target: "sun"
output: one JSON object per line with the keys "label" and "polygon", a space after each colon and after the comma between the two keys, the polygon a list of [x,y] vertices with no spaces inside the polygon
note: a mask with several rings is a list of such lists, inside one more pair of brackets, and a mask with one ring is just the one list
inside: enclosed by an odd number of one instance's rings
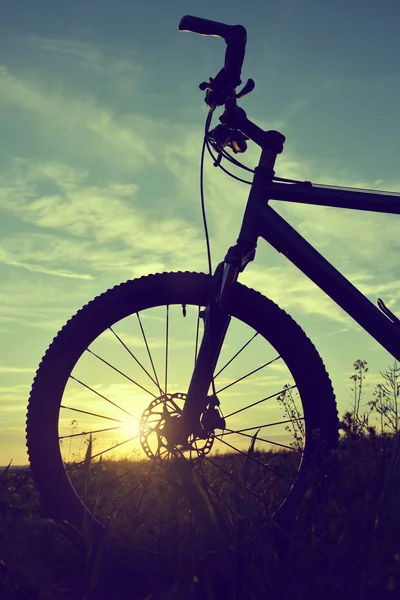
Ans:
{"label": "sun", "polygon": [[[122,419],[119,438],[124,439],[136,438],[139,444],[140,431],[139,430],[140,419],[138,418],[125,415]],[[134,442],[135,440],[131,440]]]}

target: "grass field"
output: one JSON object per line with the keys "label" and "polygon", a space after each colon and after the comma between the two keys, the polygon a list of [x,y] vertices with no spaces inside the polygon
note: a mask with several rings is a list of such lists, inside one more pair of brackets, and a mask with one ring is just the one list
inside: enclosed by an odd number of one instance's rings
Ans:
{"label": "grass field", "polygon": [[[193,481],[180,477],[167,482],[162,476],[156,477],[141,509],[139,524],[137,505],[127,499],[114,517],[100,547],[92,545],[90,520],[86,522],[82,533],[66,522],[53,522],[44,511],[28,470],[8,470],[0,479],[0,599],[52,599],[165,599],[259,599],[299,600],[304,598],[345,599],[396,599],[400,597],[400,467],[398,441],[393,437],[372,434],[343,436],[335,461],[336,476],[330,487],[311,487],[305,495],[294,530],[284,544],[266,515],[249,513],[238,492],[236,517],[229,518],[215,511]],[[158,521],[152,518],[155,506],[164,508]],[[102,469],[123,468],[120,463],[110,463]],[[110,534],[115,527],[121,533],[118,540]],[[106,497],[98,510],[108,510]],[[284,460],[284,453],[276,453],[276,460]]]}

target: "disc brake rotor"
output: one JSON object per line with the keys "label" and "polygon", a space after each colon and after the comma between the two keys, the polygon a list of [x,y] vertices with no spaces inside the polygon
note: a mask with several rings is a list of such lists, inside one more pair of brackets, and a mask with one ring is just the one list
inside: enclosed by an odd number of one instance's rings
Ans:
{"label": "disc brake rotor", "polygon": [[214,440],[214,434],[210,432],[205,439],[192,435],[182,443],[179,424],[186,395],[182,393],[166,394],[154,399],[143,413],[139,427],[141,445],[146,455],[150,458],[157,458],[163,460],[178,456],[183,456],[189,460],[196,461],[202,458],[211,451]]}

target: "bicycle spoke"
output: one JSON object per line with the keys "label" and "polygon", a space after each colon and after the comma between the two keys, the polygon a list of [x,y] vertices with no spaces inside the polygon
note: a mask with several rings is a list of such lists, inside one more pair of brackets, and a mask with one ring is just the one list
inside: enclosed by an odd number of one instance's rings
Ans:
{"label": "bicycle spoke", "polygon": [[105,396],[100,393],[91,387],[81,381],[75,377],[71,375],[69,377],[87,389],[91,391],[95,394],[108,402],[129,416],[137,420],[140,420],[135,416],[133,415],[128,411]]}
{"label": "bicycle spoke", "polygon": [[276,393],[273,394],[253,403],[235,411],[225,416],[225,419],[244,411],[270,399],[277,396],[283,392],[283,391],[293,389],[297,387],[297,385],[294,385],[288,388],[284,388]]}
{"label": "bicycle spoke", "polygon": [[129,496],[131,496],[140,486],[145,479],[147,479],[145,488],[142,493],[142,494],[135,517],[132,522],[132,527],[136,519],[142,503],[145,491],[147,490],[150,476],[154,468],[155,464],[154,460],[151,468],[148,473],[143,475],[139,482],[124,495],[120,501],[118,506],[108,516],[109,519],[112,515],[112,514],[119,510],[119,509]]}
{"label": "bicycle spoke", "polygon": [[163,391],[162,391],[156,371],[155,367],[147,339],[142,323],[140,317],[139,313],[136,313],[136,314],[145,344],[149,358],[153,371],[156,382],[161,396],[163,395]]}
{"label": "bicycle spoke", "polygon": [[61,404],[60,407],[66,409],[84,414],[86,414],[97,417],[117,422],[122,423],[124,422],[120,420],[121,419],[118,419],[102,415],[97,414],[92,412],[86,411],[79,409],[74,408],[67,406]]}
{"label": "bicycle spoke", "polygon": [[[270,440],[263,438],[257,437],[257,441],[259,441],[272,444],[292,451],[297,452],[303,453],[303,450],[294,448],[290,446]],[[229,435],[236,434],[252,439],[253,437],[252,435],[244,433],[238,430],[231,430],[226,427],[222,434],[215,435],[215,438],[220,438],[220,437]]]}
{"label": "bicycle spoke", "polygon": [[154,398],[156,398],[156,395],[151,392],[146,388],[137,382],[121,371],[115,367],[110,363],[104,359],[88,348],[87,347],[87,351],[93,355],[105,364],[121,375],[150,395]]}
{"label": "bicycle spoke", "polygon": [[[234,512],[227,503],[222,497],[217,490],[215,490],[211,484],[206,480],[203,469],[202,468],[203,473],[200,473],[193,465],[193,469],[197,474],[203,482],[219,499],[224,505],[232,514],[234,517]],[[210,501],[213,505],[213,503],[210,497],[206,491],[208,497]],[[200,466],[202,462],[203,461],[200,461]]]}
{"label": "bicycle spoke", "polygon": [[273,363],[277,360],[281,358],[281,356],[277,356],[277,357],[250,372],[231,383],[222,388],[221,388],[216,392],[217,394],[231,387],[241,381],[252,375],[257,372],[269,365]]}
{"label": "bicycle spoke", "polygon": [[218,372],[214,377],[217,378],[233,361],[253,340],[255,337],[259,335],[257,331],[240,349]]}
{"label": "bicycle spoke", "polygon": [[284,420],[272,423],[268,423],[268,424],[245,428],[237,430],[237,433],[239,433],[247,431],[262,429],[268,427],[284,424],[295,422],[299,420],[304,420],[304,417],[299,417],[299,418]]}
{"label": "bicycle spoke", "polygon": [[242,483],[231,474],[223,469],[223,468],[207,456],[205,456],[205,459],[212,464],[217,468],[235,483],[235,486],[239,486],[243,487],[246,491],[256,498],[264,504],[266,504],[264,499]]}
{"label": "bicycle spoke", "polygon": [[283,480],[290,481],[288,482],[292,484],[295,482],[288,479],[288,478],[267,465],[262,463],[247,453],[242,451],[234,446],[230,444],[221,438],[219,438],[219,441],[223,443],[240,454],[244,456],[248,459],[257,464],[263,468],[273,473],[279,477]]}
{"label": "bicycle spoke", "polygon": [[[174,398],[168,398],[166,404],[169,404],[176,412],[180,413],[180,409],[176,402],[172,399]],[[164,416],[164,413],[160,413],[163,414]]]}
{"label": "bicycle spoke", "polygon": [[[108,520],[109,519],[113,516],[112,515],[117,513],[125,500],[133,493],[135,492],[142,482],[142,478],[137,485],[136,485],[127,492],[122,498],[119,502],[116,508],[111,511],[107,516]],[[95,492],[90,492],[91,495]]]}
{"label": "bicycle spoke", "polygon": [[[127,443],[136,439],[141,435],[139,434],[131,438],[125,440],[108,448],[105,450],[99,452],[91,456],[91,460],[110,451]],[[78,466],[79,466],[85,462],[85,458],[84,460],[69,466],[65,470],[67,471]]]}
{"label": "bicycle spoke", "polygon": [[148,458],[148,459],[142,462],[130,469],[129,469],[123,473],[116,476],[111,479],[97,488],[89,492],[89,495],[96,493],[108,486],[112,483],[120,479],[125,476],[134,472],[149,462],[150,462],[151,458]]}
{"label": "bicycle spoke", "polygon": [[63,439],[81,436],[83,435],[87,435],[114,430],[119,429],[121,429],[121,426],[117,426],[115,427],[107,428],[90,431],[86,431],[79,433],[62,436],[59,436],[59,440]]}
{"label": "bicycle spoke", "polygon": [[169,305],[167,305],[166,310],[166,344],[165,365],[165,383],[164,388],[165,394],[167,394],[168,380],[168,360],[169,338]]}
{"label": "bicycle spoke", "polygon": [[157,388],[157,383],[147,370],[142,364],[128,347],[123,341],[119,335],[111,328],[113,327],[109,327],[110,330],[119,341],[122,345],[136,362],[139,366],[146,374],[154,384]]}

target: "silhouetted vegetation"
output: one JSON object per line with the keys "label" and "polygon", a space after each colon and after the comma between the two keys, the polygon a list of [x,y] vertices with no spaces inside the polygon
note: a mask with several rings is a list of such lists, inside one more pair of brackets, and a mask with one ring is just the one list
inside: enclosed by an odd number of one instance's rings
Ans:
{"label": "silhouetted vegetation", "polygon": [[[68,523],[57,523],[49,519],[41,505],[29,471],[7,469],[0,477],[0,597],[7,599],[113,600],[124,599],[177,599],[296,600],[308,598],[341,599],[394,599],[400,597],[400,446],[398,404],[400,370],[396,364],[382,375],[382,381],[368,396],[365,386],[368,370],[366,361],[357,360],[352,377],[352,407],[342,418],[342,433],[339,448],[331,463],[332,480],[328,486],[324,479],[312,481],[298,512],[294,529],[287,537],[277,531],[268,516],[252,513],[239,489],[220,490],[222,494],[235,494],[236,514],[234,518],[217,512],[184,463],[178,463],[171,489],[176,493],[168,495],[163,477],[155,477],[140,518],[136,503],[122,500],[119,509],[112,514],[102,544],[94,547],[91,537],[91,523],[87,518],[81,533]],[[101,478],[104,469],[124,469],[123,462],[103,462],[97,465],[96,477]],[[152,504],[161,502],[164,508],[162,520],[152,521]],[[288,393],[282,400],[288,415],[297,414],[293,399]],[[300,427],[291,431],[294,445],[298,444],[304,432]],[[181,494],[187,498],[191,510],[177,510]],[[242,461],[240,478],[257,477],[257,472],[246,470]],[[111,535],[119,519],[123,535],[117,540]],[[287,460],[288,452],[274,452],[274,461]],[[110,505],[97,508],[109,514],[116,500],[110,497]],[[85,488],[85,463],[80,473],[82,494]],[[225,454],[218,458],[227,466],[231,458]],[[140,530],[133,537],[131,525],[136,518],[135,531]],[[238,464],[231,464],[229,468],[238,470]]]}

